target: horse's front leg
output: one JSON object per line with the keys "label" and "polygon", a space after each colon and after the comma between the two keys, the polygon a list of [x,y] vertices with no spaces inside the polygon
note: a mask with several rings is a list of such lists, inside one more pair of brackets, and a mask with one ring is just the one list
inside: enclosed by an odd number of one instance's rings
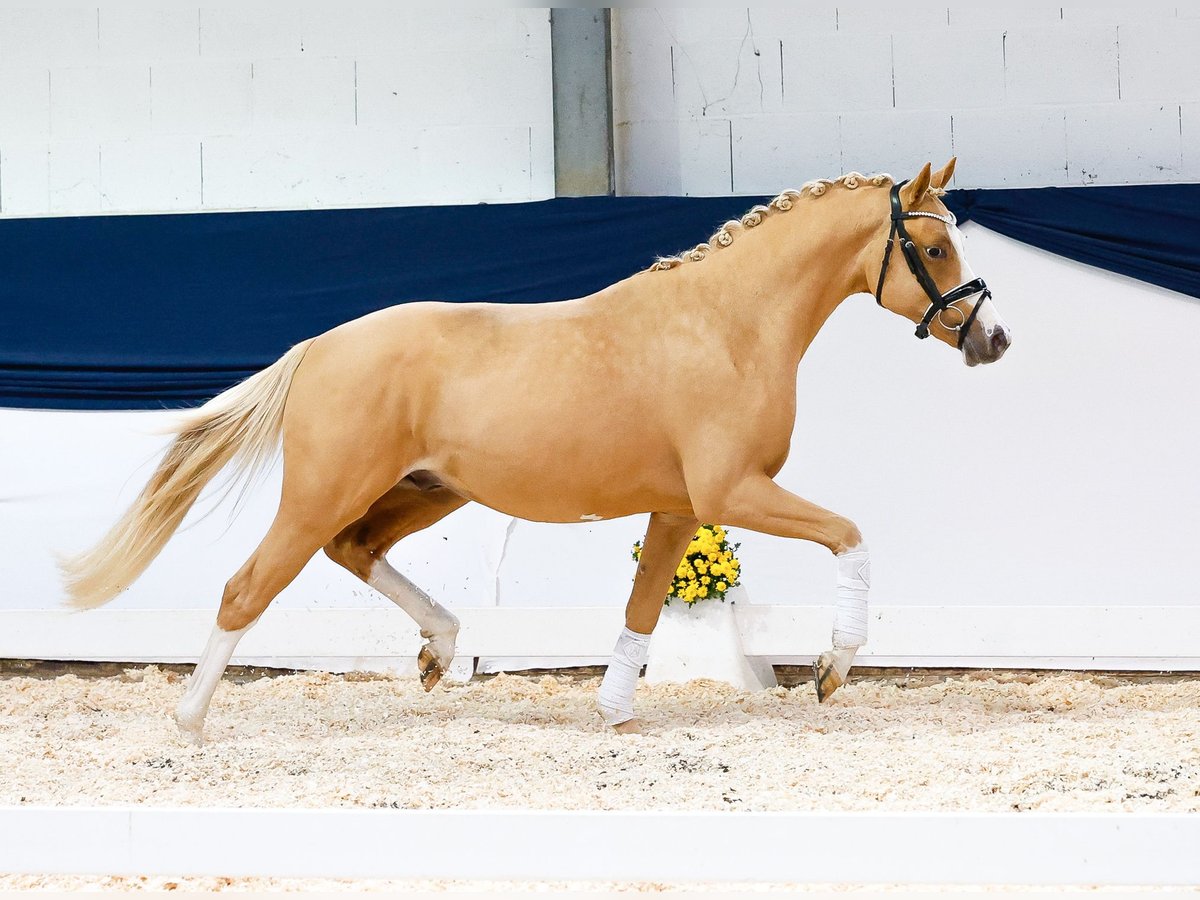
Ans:
{"label": "horse's front leg", "polygon": [[631,595],[627,605],[625,627],[619,637],[599,691],[599,704],[606,723],[623,732],[638,731],[633,705],[638,676],[647,659],[650,636],[657,623],[674,574],[698,527],[698,520],[655,512],[650,519]]}
{"label": "horse's front leg", "polygon": [[725,489],[692,498],[705,521],[720,521],[724,524],[780,536],[807,540],[822,544],[835,554],[837,561],[836,605],[831,650],[821,654],[814,667],[818,698],[822,702],[844,683],[858,648],[866,643],[870,570],[868,549],[857,527],[850,520],[790,493],[762,473],[737,481]]}

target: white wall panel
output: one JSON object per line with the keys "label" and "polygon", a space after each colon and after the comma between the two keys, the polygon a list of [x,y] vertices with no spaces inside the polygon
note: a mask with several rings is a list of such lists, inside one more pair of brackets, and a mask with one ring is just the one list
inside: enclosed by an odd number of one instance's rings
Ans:
{"label": "white wall panel", "polygon": [[926,31],[945,27],[947,23],[947,7],[945,3],[932,2],[926,0],[893,5],[889,4],[859,3],[846,5],[839,4],[836,9],[838,29],[848,31],[886,31],[890,32],[913,31]]}
{"label": "white wall panel", "polygon": [[954,112],[952,121],[954,152],[962,158],[962,171],[955,174],[956,186],[968,185],[985,188],[1032,187],[1068,183],[1066,114],[1063,107],[1044,106],[1035,108],[1011,107],[966,109]]}
{"label": "white wall panel", "polygon": [[419,122],[425,125],[473,125],[552,124],[552,108],[540,89],[551,81],[549,48],[526,51],[485,48],[462,48],[453,50],[438,50],[415,56],[400,54],[363,60],[357,70],[358,123],[367,128],[401,127],[406,123]]}
{"label": "white wall panel", "polygon": [[[293,9],[263,4],[189,7],[143,6],[103,2],[89,8],[0,8],[0,161],[9,160],[9,171],[0,173],[0,216],[392,204],[493,202],[542,199],[554,193],[549,13],[546,8],[480,9],[320,3]],[[125,170],[135,158],[147,163],[143,184]],[[41,164],[33,145],[46,143]],[[106,176],[101,158],[114,153]]]}
{"label": "white wall panel", "polygon": [[43,65],[69,63],[79,65],[96,61],[98,54],[98,15],[95,7],[62,5],[56,6],[30,4],[24,7],[0,6],[0,58],[6,65],[18,62],[29,62]]}
{"label": "white wall panel", "polygon": [[193,59],[199,55],[199,9],[185,5],[166,7],[110,4],[100,8],[98,18],[99,56],[103,59],[142,59],[146,60]]}
{"label": "white wall panel", "polygon": [[1131,100],[1161,100],[1168,98],[1178,101],[1200,101],[1200,20],[1183,21],[1155,20],[1122,25],[1118,32],[1120,49],[1121,98]]}
{"label": "white wall panel", "polygon": [[[886,110],[848,113],[841,116],[841,150],[843,167],[848,170],[857,170],[865,173],[888,172],[897,177],[911,177],[922,162],[933,160],[935,165],[940,165],[952,155],[951,118],[947,112],[939,110],[919,110],[909,111]],[[965,168],[969,168],[969,160],[964,160]]]}
{"label": "white wall panel", "polygon": [[100,154],[99,144],[88,141],[55,141],[49,147],[49,161],[48,206],[50,212],[68,213],[81,208],[92,209],[102,209]]}
{"label": "white wall panel", "polygon": [[253,62],[233,59],[198,59],[156,62],[151,67],[151,128],[155,133],[192,135],[199,139],[210,136],[249,133],[251,125]]}
{"label": "white wall panel", "polygon": [[685,195],[709,195],[733,193],[733,180],[731,150],[731,124],[728,120],[712,119],[703,119],[685,123],[680,129],[680,151],[681,167],[684,173],[681,183],[681,192]]}
{"label": "white wall panel", "polygon": [[[836,175],[845,170],[914,172],[925,161],[940,162],[948,146],[947,123],[954,121],[953,149],[964,157],[954,182],[958,188],[1175,181],[1200,177],[1188,162],[1200,149],[1189,150],[1188,105],[1200,101],[1200,16],[1190,7],[1160,3],[1057,6],[1027,3],[984,6],[923,3],[887,7],[865,4],[735,8],[647,8],[614,10],[614,83],[618,191],[629,194],[652,193],[666,186],[689,184],[719,192],[719,176],[686,170],[709,161],[709,156],[676,152],[674,136],[688,134],[683,124],[716,117],[730,121],[735,193],[740,181],[775,190],[807,178]],[[790,116],[837,115],[840,129],[835,144],[799,159],[782,154],[776,141],[757,149],[744,135],[770,134],[780,110]],[[1172,108],[1183,146],[1176,159],[1163,128]],[[827,122],[815,118],[813,132],[828,135]],[[834,170],[814,167],[835,156],[840,162]],[[814,166],[796,178],[798,164]]]}
{"label": "white wall panel", "polygon": [[[1007,28],[1019,23],[1026,26],[1059,23],[1063,17],[1063,7],[1050,3],[1023,0],[1023,2],[1007,2],[1003,4],[963,3],[951,3],[948,9],[948,24],[954,28]],[[955,40],[956,32],[948,35],[948,40]]]}
{"label": "white wall panel", "polygon": [[253,131],[262,134],[277,132],[308,133],[324,131],[349,131],[356,125],[356,62],[352,59],[306,57],[300,58],[267,59],[254,62],[252,70]]}
{"label": "white wall panel", "polygon": [[637,195],[678,195],[682,193],[681,165],[679,148],[681,123],[673,119],[643,120],[639,119],[614,124],[614,166],[618,174],[621,193]]}
{"label": "white wall panel", "polygon": [[[741,118],[732,120],[734,193],[752,195],[778,194],[784,187],[797,187],[811,177],[811,173],[840,171],[839,119],[836,114],[817,112],[801,115],[770,116]],[[780,182],[781,168],[786,179]]]}
{"label": "white wall panel", "polygon": [[4,141],[0,146],[0,213],[15,209],[35,214],[49,212],[49,178],[50,164],[49,145],[43,142]]}
{"label": "white wall panel", "polygon": [[445,8],[434,5],[422,5],[403,10],[401,34],[408,48],[450,49],[464,46],[502,48],[524,51],[546,46],[549,23],[549,9],[534,7],[508,8],[463,7],[454,10],[453,15],[448,15]]}
{"label": "white wall panel", "polygon": [[627,193],[654,195],[719,195],[733,192],[731,124],[729,120],[701,118],[693,120],[648,120],[622,123],[615,127],[614,154],[618,171],[624,166],[627,174],[625,184]]}
{"label": "white wall panel", "polygon": [[612,37],[612,85],[615,109],[620,111],[625,122],[653,120],[673,114],[675,87],[673,81],[674,62],[671,33],[663,24],[661,11],[654,8],[638,8],[630,7],[611,17]]}
{"label": "white wall panel", "polygon": [[[416,165],[406,177],[419,179],[428,202],[436,202],[433,198],[455,194],[482,197],[498,201],[526,199],[546,190],[553,194],[552,171],[535,174],[530,167],[535,142],[540,146],[552,145],[552,129],[548,124],[539,128],[532,126],[458,126],[426,129],[421,133]],[[548,173],[550,179],[538,185],[538,178],[545,179]]]}
{"label": "white wall panel", "polygon": [[1178,180],[1182,174],[1182,150],[1178,106],[1143,102],[1112,105],[1069,107],[1066,112],[1069,181],[1076,184],[1157,182]]}
{"label": "white wall panel", "polygon": [[122,138],[142,135],[150,129],[150,66],[143,64],[126,63],[79,67],[53,68],[50,74],[51,131],[53,138],[71,140]]}
{"label": "white wall panel", "polygon": [[450,12],[439,6],[414,6],[398,4],[352,4],[319,3],[306,5],[297,12],[301,20],[301,41],[305,54],[368,57],[386,57],[443,50],[534,50],[546,46],[550,10],[534,7],[510,8],[456,7]]}
{"label": "white wall panel", "polygon": [[893,103],[891,37],[887,34],[838,33],[831,35],[820,33],[799,36],[783,43],[784,103],[788,111],[815,110],[837,111],[892,108]]}
{"label": "white wall panel", "polygon": [[154,137],[105,142],[100,145],[102,204],[107,211],[128,212],[148,209],[171,210],[187,210],[199,208],[201,201],[200,142],[193,137]]}
{"label": "white wall panel", "polygon": [[198,16],[198,30],[200,54],[209,57],[265,58],[295,56],[303,53],[302,30],[302,18],[300,12],[274,4],[230,4],[219,7],[201,7]]}
{"label": "white wall panel", "polygon": [[49,112],[50,106],[49,73],[47,69],[30,66],[26,68],[0,68],[0,141],[36,137],[45,138],[49,133],[50,123]]}
{"label": "white wall panel", "polygon": [[1148,0],[1142,3],[1135,0],[1105,0],[1105,2],[1092,3],[1078,2],[1060,8],[1062,21],[1072,24],[1118,24],[1141,20],[1168,19],[1188,17],[1189,13],[1189,5],[1160,0]]}
{"label": "white wall panel", "polygon": [[1179,107],[1181,141],[1182,145],[1182,168],[1184,180],[1200,181],[1200,102],[1184,103]]}
{"label": "white wall panel", "polygon": [[1006,30],[1005,48],[1007,101],[1014,104],[1067,103],[1095,103],[1119,100],[1117,30],[1115,26],[1097,26],[1018,28]]}
{"label": "white wall panel", "polygon": [[780,112],[783,103],[781,58],[778,42],[765,43],[755,40],[743,24],[742,33],[718,40],[685,42],[679,45],[674,60],[677,109],[690,117],[721,117],[733,114],[766,114]]}
{"label": "white wall panel", "polygon": [[927,31],[898,32],[893,37],[895,104],[898,108],[922,108],[943,109],[951,100],[955,109],[1001,106],[1005,100],[1005,75],[1003,35],[999,29],[956,29],[952,40],[931,42]]}
{"label": "white wall panel", "polygon": [[291,135],[216,136],[203,141],[204,208],[237,208],[247,196],[256,198],[256,205],[267,207],[329,207],[428,201],[429,197],[422,181],[416,147],[419,142],[414,133],[341,133],[311,134],[299,142]]}

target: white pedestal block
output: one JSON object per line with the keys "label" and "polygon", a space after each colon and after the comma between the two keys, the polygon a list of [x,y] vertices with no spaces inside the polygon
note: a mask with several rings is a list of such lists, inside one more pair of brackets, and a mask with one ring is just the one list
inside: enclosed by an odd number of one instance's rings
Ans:
{"label": "white pedestal block", "polygon": [[727,592],[725,601],[705,600],[690,608],[680,599],[665,607],[651,640],[645,678],[648,683],[683,682],[699,678],[726,682],[741,690],[754,691],[776,686],[773,669],[765,659],[748,658],[743,651],[737,619],[737,607],[749,603],[745,587],[736,587]]}

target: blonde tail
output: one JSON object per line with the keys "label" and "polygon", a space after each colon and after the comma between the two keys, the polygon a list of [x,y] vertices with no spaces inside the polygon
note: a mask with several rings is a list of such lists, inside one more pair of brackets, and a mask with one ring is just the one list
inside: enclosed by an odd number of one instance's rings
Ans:
{"label": "blonde tail", "polygon": [[227,463],[234,461],[241,472],[257,472],[271,459],[280,439],[283,414],[290,385],[311,340],[294,346],[274,364],[185,415],[175,430],[178,435],[147,485],[124,515],[90,551],[60,561],[70,606],[79,610],[101,606],[128,587],[152,562],[181,523],[205,486]]}

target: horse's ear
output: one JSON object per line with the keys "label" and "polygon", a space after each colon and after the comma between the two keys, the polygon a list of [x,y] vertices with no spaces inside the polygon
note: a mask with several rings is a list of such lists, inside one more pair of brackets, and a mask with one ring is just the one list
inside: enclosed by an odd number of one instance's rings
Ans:
{"label": "horse's ear", "polygon": [[932,186],[937,189],[944,189],[949,184],[954,172],[956,161],[956,157],[952,157],[941,170],[932,174],[931,179]]}
{"label": "horse's ear", "polygon": [[906,208],[915,206],[923,199],[930,186],[931,174],[931,163],[926,163],[920,172],[901,189],[900,196]]}

